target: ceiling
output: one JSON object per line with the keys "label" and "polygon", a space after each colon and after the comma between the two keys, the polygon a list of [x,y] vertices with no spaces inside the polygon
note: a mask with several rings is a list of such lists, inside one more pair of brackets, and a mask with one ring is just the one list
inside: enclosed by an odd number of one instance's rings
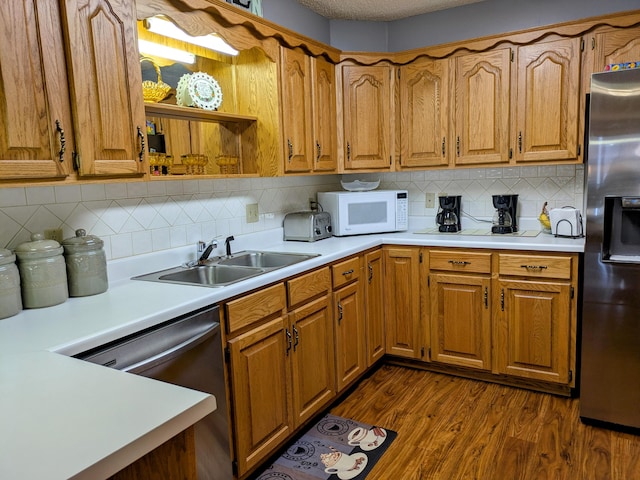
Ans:
{"label": "ceiling", "polygon": [[485,0],[297,0],[300,4],[329,19],[355,20],[366,21],[391,21],[426,13],[480,2]]}

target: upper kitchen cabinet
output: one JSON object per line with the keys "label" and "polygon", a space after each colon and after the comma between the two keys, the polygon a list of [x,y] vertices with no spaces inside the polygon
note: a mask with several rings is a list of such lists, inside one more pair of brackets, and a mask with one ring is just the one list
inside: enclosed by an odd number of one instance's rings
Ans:
{"label": "upper kitchen cabinet", "polygon": [[588,42],[594,55],[593,68],[593,73],[603,71],[607,65],[631,62],[637,62],[640,58],[640,26],[630,28],[610,30],[588,35]]}
{"label": "upper kitchen cabinet", "polygon": [[455,165],[504,164],[509,163],[510,87],[510,60],[511,50],[506,47],[482,53],[475,53],[454,57],[455,71]]}
{"label": "upper kitchen cabinet", "polygon": [[64,47],[65,40],[59,27],[60,17],[58,2],[51,0],[21,0],[0,3],[0,22],[4,48],[0,48],[0,137],[0,181],[8,180],[65,179],[72,170],[71,155],[73,148],[73,129],[68,92]]}
{"label": "upper kitchen cabinet", "polygon": [[515,112],[515,128],[513,132],[514,158],[517,163],[552,161],[577,160],[579,156],[579,134],[582,115],[579,114],[580,98],[580,73],[581,59],[580,38],[572,38],[521,46],[516,49],[516,60],[514,66],[512,95]]}
{"label": "upper kitchen cabinet", "polygon": [[134,2],[127,0],[68,0],[60,3],[62,10],[62,22],[67,40],[65,44],[67,53],[70,89],[73,111],[76,143],[74,163],[81,177],[130,176],[142,176],[145,169],[145,117],[141,86],[141,74],[138,53]]}
{"label": "upper kitchen cabinet", "polygon": [[450,144],[449,133],[449,60],[431,60],[419,59],[398,69],[400,102],[399,115],[400,156],[398,160],[401,168],[444,166],[448,165]]}
{"label": "upper kitchen cabinet", "polygon": [[345,172],[360,170],[378,171],[391,169],[392,135],[391,77],[392,69],[389,65],[366,66],[345,64],[341,66],[342,90],[341,114],[343,122],[343,168]]}
{"label": "upper kitchen cabinet", "polygon": [[282,123],[285,158],[284,173],[300,173],[318,171],[335,171],[337,166],[336,155],[336,116],[335,69],[334,65],[321,58],[310,57],[301,50],[282,47],[281,52]]}

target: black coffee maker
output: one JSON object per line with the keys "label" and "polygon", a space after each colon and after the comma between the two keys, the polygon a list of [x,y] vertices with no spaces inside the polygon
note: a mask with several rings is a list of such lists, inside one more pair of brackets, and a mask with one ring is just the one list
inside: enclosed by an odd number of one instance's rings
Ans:
{"label": "black coffee maker", "polygon": [[438,228],[439,232],[457,232],[461,230],[461,196],[439,196],[439,203],[440,209],[436,216],[436,222],[439,226]]}
{"label": "black coffee maker", "polygon": [[504,234],[513,233],[518,231],[517,220],[517,204],[518,194],[510,194],[508,195],[493,195],[493,204],[496,210],[493,220],[492,233]]}

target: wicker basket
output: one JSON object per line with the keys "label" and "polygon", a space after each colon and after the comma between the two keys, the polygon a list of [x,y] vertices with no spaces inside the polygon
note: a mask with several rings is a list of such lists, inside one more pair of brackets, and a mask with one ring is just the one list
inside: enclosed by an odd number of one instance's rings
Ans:
{"label": "wicker basket", "polygon": [[163,82],[159,66],[152,60],[146,57],[141,57],[140,62],[148,61],[154,66],[157,76],[157,83],[150,80],[142,81],[143,95],[144,102],[151,103],[157,103],[164,99],[169,93],[171,89],[171,86]]}

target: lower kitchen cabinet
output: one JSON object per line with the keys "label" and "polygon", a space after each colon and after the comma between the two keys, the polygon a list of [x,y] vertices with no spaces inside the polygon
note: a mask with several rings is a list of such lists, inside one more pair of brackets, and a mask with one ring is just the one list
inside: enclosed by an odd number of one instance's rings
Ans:
{"label": "lower kitchen cabinet", "polygon": [[332,271],[334,294],[334,322],[336,338],[336,370],[337,390],[340,392],[358,378],[366,369],[366,342],[363,292],[361,280],[361,257],[355,257],[332,266]]}
{"label": "lower kitchen cabinet", "polygon": [[491,254],[470,252],[455,250],[435,250],[430,252],[430,267],[429,284],[431,311],[430,317],[431,325],[431,361],[483,370],[491,370],[491,307],[490,303],[491,269]]}
{"label": "lower kitchen cabinet", "polygon": [[496,364],[498,373],[524,378],[574,386],[573,372],[575,368],[575,326],[576,312],[575,283],[577,276],[577,255],[526,255],[499,254],[499,282],[500,309],[497,317],[496,342]]}
{"label": "lower kitchen cabinet", "polygon": [[271,454],[302,424],[312,418],[336,396],[334,334],[331,301],[331,278],[328,266],[231,301],[225,305],[227,330],[231,330],[228,341],[235,453],[239,477],[243,477]]}
{"label": "lower kitchen cabinet", "polygon": [[384,278],[383,259],[382,248],[377,250],[364,254],[364,263],[366,276],[364,298],[365,305],[366,339],[366,346],[367,368],[383,357],[386,351],[385,340],[384,301]]}
{"label": "lower kitchen cabinet", "polygon": [[420,247],[384,247],[384,292],[386,335],[386,350],[388,354],[405,358],[420,359],[422,352],[422,346],[420,340],[420,272],[421,251]]}

